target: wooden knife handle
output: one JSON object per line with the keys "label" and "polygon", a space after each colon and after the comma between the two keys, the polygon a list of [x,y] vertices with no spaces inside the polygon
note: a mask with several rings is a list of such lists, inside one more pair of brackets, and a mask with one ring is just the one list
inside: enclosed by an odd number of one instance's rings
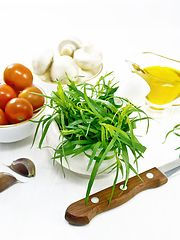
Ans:
{"label": "wooden knife handle", "polygon": [[[112,209],[121,205],[126,202],[132,198],[137,194],[142,191],[148,189],[158,187],[164,184],[168,181],[167,177],[163,174],[156,168],[153,168],[140,174],[141,179],[137,176],[131,177],[128,181],[126,190],[121,190],[119,187],[123,185],[124,181],[116,184],[113,197],[110,204],[109,203],[110,195],[111,197],[112,187],[107,188],[94,194],[90,195],[87,205],[85,205],[85,198],[78,201],[70,205],[67,209],[65,214],[65,218],[70,224],[77,225],[85,225],[89,223],[93,217],[105,211]],[[96,203],[92,203],[93,199],[100,200]]]}

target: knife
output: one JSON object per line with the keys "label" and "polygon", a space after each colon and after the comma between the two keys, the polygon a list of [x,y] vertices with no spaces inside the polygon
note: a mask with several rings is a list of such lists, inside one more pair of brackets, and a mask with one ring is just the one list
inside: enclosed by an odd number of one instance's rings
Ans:
{"label": "knife", "polygon": [[111,194],[112,190],[112,186],[91,195],[90,195],[87,203],[85,206],[85,198],[71,204],[66,210],[65,214],[65,218],[70,224],[75,225],[84,225],[88,224],[91,220],[93,218],[97,215],[108,210],[115,208],[123,204],[134,197],[136,195],[144,190],[159,187],[167,183],[169,177],[180,171],[180,158],[175,160],[162,166],[157,168],[155,167],[140,174],[141,180],[138,176],[134,176],[129,179],[127,185],[127,189],[122,189],[124,182],[116,183],[113,197],[109,205],[109,201]]}

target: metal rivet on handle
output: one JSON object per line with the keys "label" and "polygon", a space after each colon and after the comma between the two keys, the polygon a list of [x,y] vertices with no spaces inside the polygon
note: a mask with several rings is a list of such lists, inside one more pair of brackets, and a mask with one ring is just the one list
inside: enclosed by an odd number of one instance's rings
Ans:
{"label": "metal rivet on handle", "polygon": [[146,176],[146,177],[150,179],[154,177],[155,176],[151,173],[147,173]]}
{"label": "metal rivet on handle", "polygon": [[91,202],[94,203],[98,203],[99,202],[99,198],[97,197],[93,197],[92,199],[91,197]]}
{"label": "metal rivet on handle", "polygon": [[119,188],[122,190],[127,190],[127,186],[122,185],[121,184]]}

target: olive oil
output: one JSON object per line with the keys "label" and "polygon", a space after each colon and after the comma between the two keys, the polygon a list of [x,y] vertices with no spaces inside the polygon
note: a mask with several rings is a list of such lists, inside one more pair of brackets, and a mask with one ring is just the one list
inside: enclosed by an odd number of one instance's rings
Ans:
{"label": "olive oil", "polygon": [[148,101],[154,104],[159,105],[163,105],[171,102],[177,98],[178,96],[179,98],[180,90],[180,71],[177,70],[170,67],[152,66],[148,67],[147,67],[140,71],[136,72],[139,75],[147,82],[150,87],[150,92],[146,97]]}

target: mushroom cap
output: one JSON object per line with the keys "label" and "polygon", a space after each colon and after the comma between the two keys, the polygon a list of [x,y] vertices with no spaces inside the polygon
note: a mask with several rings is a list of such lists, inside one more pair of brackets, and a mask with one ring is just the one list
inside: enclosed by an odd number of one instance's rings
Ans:
{"label": "mushroom cap", "polygon": [[50,48],[41,48],[43,49],[39,49],[34,55],[32,59],[32,68],[34,73],[38,75],[44,75],[51,65],[54,57],[54,53],[52,49]]}
{"label": "mushroom cap", "polygon": [[74,58],[76,62],[76,63],[81,69],[86,70],[90,70],[99,66],[102,62],[103,57],[102,52],[98,49],[94,48],[94,46],[92,42],[89,42],[81,48],[76,50],[74,53]]}
{"label": "mushroom cap", "polygon": [[[74,59],[69,56],[67,56],[63,55],[65,56],[60,56],[56,58],[52,64],[50,72],[52,80],[52,81],[56,81],[56,79],[61,80],[63,81],[60,81],[64,84],[69,83],[69,82],[67,79],[66,72],[68,76],[71,80],[73,78],[74,81],[78,80],[76,76],[79,74],[79,69]],[[65,80],[62,80],[63,79]]]}

